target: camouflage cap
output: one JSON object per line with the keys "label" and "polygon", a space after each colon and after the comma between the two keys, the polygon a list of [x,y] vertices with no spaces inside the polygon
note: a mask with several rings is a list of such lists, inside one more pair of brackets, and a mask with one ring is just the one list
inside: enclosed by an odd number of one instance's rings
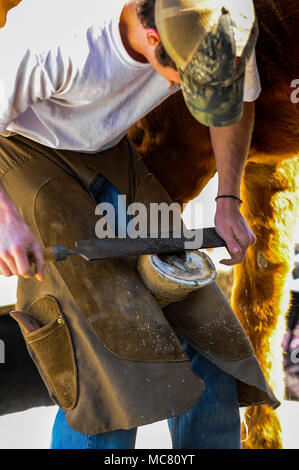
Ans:
{"label": "camouflage cap", "polygon": [[187,105],[191,113],[198,121],[207,126],[219,127],[231,125],[239,121],[242,116],[246,62],[249,58],[255,46],[258,34],[258,27],[252,0],[156,0],[155,9],[155,22],[162,42],[166,50],[175,63],[180,77],[183,94]]}

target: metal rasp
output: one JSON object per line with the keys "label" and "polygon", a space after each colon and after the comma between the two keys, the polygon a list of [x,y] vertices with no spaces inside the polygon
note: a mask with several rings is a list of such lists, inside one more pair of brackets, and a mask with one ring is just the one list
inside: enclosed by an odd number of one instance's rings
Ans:
{"label": "metal rasp", "polygon": [[[129,237],[121,238],[111,238],[82,240],[76,241],[76,248],[71,248],[61,245],[50,247],[44,249],[44,257],[46,261],[51,261],[55,262],[64,260],[71,255],[79,255],[88,261],[100,260],[116,258],[122,258],[128,256],[151,254],[160,254],[173,253],[183,251],[186,247],[185,242],[193,243],[192,249],[200,249],[221,247],[225,247],[226,243],[217,233],[214,227],[201,229],[189,230],[186,237],[183,232],[179,237],[171,236],[175,234],[167,234],[167,239],[161,234],[155,237],[133,238]],[[198,241],[197,245],[193,244],[195,240]]]}

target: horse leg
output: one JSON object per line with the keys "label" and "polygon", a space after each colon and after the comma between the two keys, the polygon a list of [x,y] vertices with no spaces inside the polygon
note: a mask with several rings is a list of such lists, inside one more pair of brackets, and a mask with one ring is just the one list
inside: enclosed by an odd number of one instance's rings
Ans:
{"label": "horse leg", "polygon": [[[235,267],[233,291],[231,301],[233,307],[250,339],[267,381],[279,400],[284,398],[283,350],[281,346],[286,326],[286,316],[289,306],[290,295],[286,283],[292,269],[294,250],[293,233],[298,207],[299,167],[299,157],[283,159],[260,154],[248,162],[245,172],[242,191],[244,201],[243,214],[257,237],[257,242],[249,251],[243,263]],[[282,434],[279,419],[275,411],[265,404],[257,407],[251,407],[246,410],[242,433],[244,448],[260,448],[265,449],[282,448]]]}

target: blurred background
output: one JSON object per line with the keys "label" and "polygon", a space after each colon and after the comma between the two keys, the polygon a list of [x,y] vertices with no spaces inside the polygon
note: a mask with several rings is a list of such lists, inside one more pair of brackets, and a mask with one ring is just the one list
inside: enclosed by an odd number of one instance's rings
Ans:
{"label": "blurred background", "polygon": [[[57,410],[56,406],[33,408],[24,412],[0,416],[0,449],[46,449],[50,447],[51,431]],[[282,424],[284,439],[284,449],[299,449],[299,437],[298,433],[299,417],[299,365],[292,369],[294,365],[286,362],[288,393],[288,399],[284,401],[278,410]],[[217,175],[207,186],[200,196],[189,204],[197,207],[198,211],[193,212],[192,207],[187,207],[184,214],[185,223],[189,228],[208,227],[214,226],[215,204],[214,200],[217,193]],[[149,449],[171,449],[172,445],[166,420],[149,425],[138,428],[136,448]],[[294,275],[289,287],[294,299],[290,324],[289,336],[286,342],[286,348],[299,348],[299,324],[298,320],[299,302],[299,254],[295,255],[294,249]],[[218,263],[228,254],[225,249],[219,248],[207,251],[215,265],[224,290],[229,297],[232,278],[232,269]],[[6,278],[0,275],[0,307],[4,305],[13,304],[16,298],[16,287],[17,281],[16,277]],[[299,243],[299,218],[298,220],[295,243]],[[195,213],[200,216],[194,218]],[[0,368],[4,366],[0,363]]]}

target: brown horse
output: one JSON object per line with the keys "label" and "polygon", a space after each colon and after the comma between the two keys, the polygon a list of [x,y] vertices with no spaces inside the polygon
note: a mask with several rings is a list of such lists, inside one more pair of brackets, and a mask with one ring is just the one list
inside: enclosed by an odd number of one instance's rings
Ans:
{"label": "brown horse", "polygon": [[[292,0],[255,0],[260,29],[260,35],[257,47],[257,58],[263,91],[256,104],[256,121],[253,138],[242,185],[243,213],[257,237],[257,243],[250,249],[244,262],[235,268],[233,292],[231,300],[233,307],[249,336],[266,377],[278,397],[283,398],[284,385],[281,342],[285,329],[285,317],[289,304],[289,295],[286,283],[292,267],[293,233],[295,218],[298,212],[299,160],[297,156],[299,148],[299,107],[296,103],[296,91],[291,86],[294,80],[299,79],[299,47],[297,37],[299,22],[299,11]],[[148,166],[166,188],[174,201],[188,202],[199,194],[215,173],[216,169],[208,129],[195,121],[188,112],[181,95],[177,93],[131,129],[130,134]],[[246,410],[246,424],[243,428],[244,448],[282,448],[281,429],[277,414],[265,404]],[[6,11],[21,0],[0,0],[0,26],[5,24]]]}

